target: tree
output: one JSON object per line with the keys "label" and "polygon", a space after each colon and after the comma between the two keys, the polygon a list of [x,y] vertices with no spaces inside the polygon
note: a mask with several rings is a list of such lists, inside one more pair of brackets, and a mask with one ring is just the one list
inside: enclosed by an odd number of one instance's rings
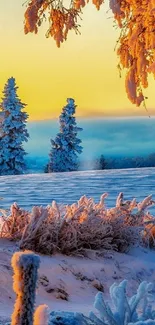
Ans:
{"label": "tree", "polygon": [[15,79],[12,77],[10,77],[5,85],[3,93],[4,97],[0,106],[3,114],[3,118],[1,122],[1,126],[0,149],[0,175],[12,175],[19,174],[23,173],[26,167],[24,160],[26,153],[22,146],[23,142],[27,142],[29,135],[26,128],[26,124],[28,116],[27,112],[22,112],[22,110],[26,105],[22,103],[18,97],[17,92],[18,87],[16,85]]}
{"label": "tree", "polygon": [[[148,74],[151,73],[155,76],[155,34],[154,30],[155,20],[155,0],[109,0],[109,6],[114,18],[114,21],[120,29],[120,36],[117,42],[117,53],[120,61],[118,65],[120,73],[123,68],[126,72],[125,86],[128,98],[134,104],[138,106],[143,102],[145,107],[145,98],[143,94],[143,89],[148,87]],[[28,6],[25,12],[25,22],[24,26],[25,34],[32,32],[37,33],[39,27],[48,13],[49,27],[46,34],[47,37],[53,37],[58,47],[59,47],[62,42],[67,39],[68,32],[73,29],[77,34],[79,31],[78,19],[82,12],[82,8],[90,1],[80,0],[68,1],[68,6],[66,7],[66,1],[62,0],[31,0],[26,2],[28,2]],[[101,5],[104,3],[104,0],[91,0],[99,11]]]}
{"label": "tree", "polygon": [[146,160],[146,167],[155,167],[155,153],[151,153],[145,160]]}
{"label": "tree", "polygon": [[48,171],[51,172],[59,172],[74,171],[78,169],[78,154],[82,153],[82,146],[80,145],[82,141],[78,138],[77,137],[77,133],[83,129],[76,126],[76,119],[73,115],[75,114],[76,107],[74,103],[74,99],[70,98],[67,99],[67,104],[63,109],[61,114],[59,118],[60,127],[60,131],[57,135],[55,139],[56,140],[51,140],[51,144],[52,146],[50,154],[50,161],[48,167]]}
{"label": "tree", "polygon": [[102,156],[101,154],[100,158],[98,158],[95,162],[95,167],[94,165],[95,169],[96,170],[103,170],[107,168],[107,162],[103,154]]}
{"label": "tree", "polygon": [[132,160],[133,164],[133,168],[139,168],[146,167],[145,164],[145,160],[147,160],[143,157],[137,156],[138,157],[134,157]]}
{"label": "tree", "polygon": [[48,173],[49,171],[49,163],[47,163],[44,168],[44,173]]}
{"label": "tree", "polygon": [[106,169],[107,163],[106,164],[106,160],[104,156],[105,155],[101,155],[99,162],[100,166],[101,171],[102,170]]}

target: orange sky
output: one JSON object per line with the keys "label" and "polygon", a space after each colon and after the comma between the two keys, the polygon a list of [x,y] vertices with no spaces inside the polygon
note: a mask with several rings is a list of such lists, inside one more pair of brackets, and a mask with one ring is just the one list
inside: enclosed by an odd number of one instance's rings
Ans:
{"label": "orange sky", "polygon": [[[137,108],[128,101],[125,91],[124,84],[124,78],[120,79],[117,68],[117,57],[114,48],[118,33],[113,27],[113,21],[111,12],[106,13],[108,0],[98,13],[93,5],[89,5],[84,9],[83,20],[80,22],[81,26],[81,35],[77,36],[74,32],[70,32],[67,42],[62,45],[60,49],[57,48],[53,39],[46,39],[44,35],[46,30],[45,26],[41,27],[39,34],[24,35],[23,30],[23,19],[24,7],[22,7],[24,0],[5,0],[0,2],[0,38],[1,42],[0,67],[0,95],[7,79],[11,76],[15,76],[19,89],[19,94],[23,102],[28,104],[27,109],[31,120],[46,119],[57,117],[65,104],[67,97],[72,97],[76,99],[77,109],[77,115],[81,116],[106,115],[114,116],[137,115],[148,115],[143,107]],[[150,79],[149,89],[145,93],[149,98],[147,104],[150,114],[155,115],[154,94],[155,81]]]}

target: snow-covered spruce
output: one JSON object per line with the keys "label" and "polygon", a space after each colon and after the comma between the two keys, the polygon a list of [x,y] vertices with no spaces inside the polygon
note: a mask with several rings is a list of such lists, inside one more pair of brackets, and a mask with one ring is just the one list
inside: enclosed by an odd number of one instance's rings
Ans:
{"label": "snow-covered spruce", "polygon": [[78,156],[82,151],[81,140],[77,136],[78,132],[82,130],[82,128],[77,127],[76,123],[76,119],[73,115],[75,114],[76,106],[74,103],[74,99],[68,98],[67,101],[67,105],[63,109],[59,119],[60,126],[60,130],[55,139],[50,141],[52,146],[50,154],[50,160],[48,166],[48,172],[57,172],[76,171],[78,168]]}
{"label": "snow-covered spruce", "polygon": [[104,299],[103,294],[100,292],[96,295],[95,300],[94,307],[98,310],[100,314],[100,319],[92,311],[89,316],[98,325],[133,325],[131,324],[137,325],[141,325],[145,324],[150,325],[155,325],[155,312],[153,309],[153,304],[151,304],[155,301],[154,292],[154,286],[152,283],[148,283],[144,281],[140,284],[137,290],[137,293],[130,298],[127,297],[127,291],[126,293],[127,285],[127,280],[123,280],[119,285],[115,283],[111,286],[109,291],[113,306],[114,306],[114,311],[110,306]]}
{"label": "snow-covered spruce", "polygon": [[29,135],[26,128],[26,124],[28,116],[29,115],[21,110],[27,105],[22,103],[17,94],[18,87],[16,85],[15,79],[12,77],[8,79],[3,92],[4,96],[0,106],[3,114],[1,126],[0,147],[0,175],[16,175],[24,173],[26,167],[24,157],[27,154],[23,148],[23,142],[27,142]]}

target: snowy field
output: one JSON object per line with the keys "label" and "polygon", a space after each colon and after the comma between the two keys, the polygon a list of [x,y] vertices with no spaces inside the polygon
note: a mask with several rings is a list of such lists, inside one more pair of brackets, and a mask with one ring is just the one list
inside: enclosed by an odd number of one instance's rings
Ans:
{"label": "snowy field", "polygon": [[[0,204],[1,208],[10,208],[11,203],[16,202],[23,208],[30,209],[34,205],[42,205],[44,206],[49,204],[55,199],[58,203],[69,204],[74,202],[84,195],[91,197],[98,201],[101,194],[108,191],[109,196],[106,200],[108,207],[112,207],[115,203],[116,196],[121,192],[125,194],[125,199],[131,199],[135,197],[137,201],[141,200],[148,195],[152,194],[155,200],[155,168],[146,168],[142,169],[115,170],[99,171],[95,171],[49,174],[32,174],[21,176],[8,176],[0,178],[0,197],[2,197]],[[155,207],[152,207],[151,211],[155,212]]]}
{"label": "snowy field", "polygon": [[[94,285],[94,281],[97,280],[102,284],[105,299],[110,302],[109,293],[109,288],[114,282],[119,283],[124,279],[129,280],[128,291],[129,295],[135,294],[140,282],[144,281],[155,283],[155,264],[154,253],[143,249],[133,249],[127,254],[122,254],[115,252],[108,252],[104,257],[96,258],[89,258],[69,257],[59,254],[51,257],[45,256],[41,256],[41,265],[39,271],[39,279],[37,288],[36,305],[47,304],[50,311],[54,310],[56,311],[61,310],[68,311],[81,312],[88,315],[91,310],[96,311],[93,307],[94,299],[95,296],[98,292]],[[17,249],[13,243],[6,240],[1,239],[0,244],[0,293],[0,325],[5,324],[4,320],[9,320],[12,312],[15,299],[15,295],[12,289],[12,270],[10,263],[13,252]],[[62,289],[67,299],[58,294]]]}
{"label": "snowy field", "polygon": [[[127,255],[115,252],[108,252],[102,257],[96,257],[93,253],[89,258],[69,257],[59,254],[50,257],[41,255],[41,266],[39,272],[39,277],[37,293],[37,304],[47,304],[50,310],[59,310],[83,312],[86,316],[93,308],[94,298],[98,291],[94,285],[94,281],[98,280],[102,284],[105,298],[109,301],[109,287],[115,282],[119,283],[124,279],[129,280],[128,295],[134,294],[140,282],[145,280],[155,282],[155,266],[154,251],[150,251],[146,249],[136,248],[129,251]],[[104,192],[109,192],[109,197],[106,204],[110,207],[115,205],[116,197],[120,191],[125,193],[125,199],[131,199],[134,197],[139,201],[151,193],[155,200],[155,168],[140,169],[97,171],[80,172],[72,173],[42,174],[18,176],[1,177],[0,187],[1,207],[8,208],[15,201],[22,207],[29,209],[34,205],[45,205],[50,204],[52,200],[65,204],[75,202],[84,194],[98,201],[100,196]],[[6,320],[9,320],[12,312],[15,299],[15,295],[12,289],[12,277],[11,258],[14,251],[18,250],[17,244],[1,238],[0,243],[0,306],[0,324],[4,324]],[[68,300],[58,294],[62,289]],[[155,215],[155,209],[153,206],[152,211]]]}

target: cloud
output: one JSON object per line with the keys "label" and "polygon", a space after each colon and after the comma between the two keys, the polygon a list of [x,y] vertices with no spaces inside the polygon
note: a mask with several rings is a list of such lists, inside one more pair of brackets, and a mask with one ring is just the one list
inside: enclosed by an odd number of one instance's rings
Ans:
{"label": "cloud", "polygon": [[[78,136],[82,139],[84,149],[80,159],[92,159],[102,154],[103,154],[107,157],[118,157],[125,156],[129,157],[134,156],[144,156],[153,152],[155,152],[155,118],[117,118],[113,119],[108,118],[92,119],[78,119],[78,125],[82,127],[83,131]],[[30,140],[25,146],[26,150],[31,156],[46,157],[48,158],[50,147],[50,138],[55,138],[55,136],[58,131],[58,121],[54,120],[49,121],[29,122],[28,127],[30,135]]]}

